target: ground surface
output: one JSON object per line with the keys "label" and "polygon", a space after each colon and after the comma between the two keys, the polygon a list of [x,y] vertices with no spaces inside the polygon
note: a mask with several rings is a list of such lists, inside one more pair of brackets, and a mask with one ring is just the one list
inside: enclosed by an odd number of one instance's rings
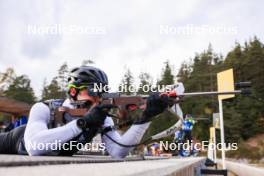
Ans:
{"label": "ground surface", "polygon": [[[12,155],[14,156],[6,155],[0,155],[0,163],[3,163],[0,167],[0,175],[21,176],[28,176],[32,175],[45,176],[51,176],[55,175],[57,176],[64,175],[62,176],[73,175],[92,175],[94,176],[101,175],[164,175],[169,174],[193,164],[193,163],[198,162],[204,159],[200,157],[192,158],[173,158],[169,159],[155,158],[149,158],[143,161],[140,157],[129,157],[124,160],[115,160],[109,157],[88,156],[62,157],[34,157],[22,156]],[[75,163],[75,164],[62,164],[63,162],[68,163]],[[38,163],[41,165],[36,165],[31,163]],[[15,166],[14,167],[15,163],[21,166]],[[77,162],[81,162],[78,165]],[[14,165],[9,165],[12,163]]]}

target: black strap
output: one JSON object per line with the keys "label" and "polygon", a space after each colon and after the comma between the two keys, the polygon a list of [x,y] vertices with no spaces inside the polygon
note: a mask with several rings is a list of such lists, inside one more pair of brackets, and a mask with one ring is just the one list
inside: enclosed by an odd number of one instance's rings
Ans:
{"label": "black strap", "polygon": [[55,112],[57,108],[61,107],[63,103],[66,100],[62,99],[52,99],[48,100],[42,102],[46,105],[47,105],[50,111],[50,119],[48,123],[48,127],[49,129],[57,127],[57,124],[55,124]]}

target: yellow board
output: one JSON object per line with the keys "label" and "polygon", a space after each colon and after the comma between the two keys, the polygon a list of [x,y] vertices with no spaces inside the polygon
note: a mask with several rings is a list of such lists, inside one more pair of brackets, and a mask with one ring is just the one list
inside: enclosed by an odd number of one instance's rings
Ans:
{"label": "yellow board", "polygon": [[[233,69],[228,69],[230,70],[226,70],[218,73],[217,76],[218,91],[221,92],[230,91],[234,91],[234,84]],[[229,99],[227,98],[232,98],[236,95],[232,94],[228,94],[230,95],[219,95],[218,98],[220,100]]]}

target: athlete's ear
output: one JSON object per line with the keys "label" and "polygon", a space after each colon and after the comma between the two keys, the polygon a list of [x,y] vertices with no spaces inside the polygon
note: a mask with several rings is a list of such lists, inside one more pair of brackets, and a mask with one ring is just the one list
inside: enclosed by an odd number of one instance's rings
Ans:
{"label": "athlete's ear", "polygon": [[69,93],[71,97],[75,97],[77,92],[75,88],[70,88]]}

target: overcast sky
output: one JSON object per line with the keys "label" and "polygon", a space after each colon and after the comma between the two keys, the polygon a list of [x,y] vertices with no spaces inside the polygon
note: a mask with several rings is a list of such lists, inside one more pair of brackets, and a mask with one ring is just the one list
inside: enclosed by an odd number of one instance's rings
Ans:
{"label": "overcast sky", "polygon": [[264,25],[263,14],[264,1],[258,0],[245,1],[237,0],[224,0],[220,1],[206,0],[202,1],[194,0],[185,0],[181,1],[175,0],[117,0],[113,1],[105,0],[55,0],[36,1],[32,0],[0,0],[0,73],[9,67],[13,67],[18,74],[27,74],[32,81],[32,86],[39,97],[45,76],[50,81],[57,73],[58,68],[66,61],[70,67],[79,66],[84,59],[91,59],[95,61],[95,66],[102,68],[108,74],[111,88],[115,89],[119,83],[126,67],[130,68],[136,78],[141,71],[150,73],[155,79],[160,76],[163,63],[168,59],[173,66],[175,75],[183,61],[193,57],[198,52],[202,52],[211,43],[215,52],[225,54],[233,48],[236,41],[242,43],[255,35],[264,42],[263,29]]}

